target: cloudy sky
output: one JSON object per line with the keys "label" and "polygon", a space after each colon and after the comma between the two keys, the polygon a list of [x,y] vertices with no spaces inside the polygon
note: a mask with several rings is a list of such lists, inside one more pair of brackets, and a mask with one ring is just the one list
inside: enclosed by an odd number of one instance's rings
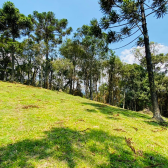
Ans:
{"label": "cloudy sky", "polygon": [[[137,63],[138,63],[138,61],[134,56],[132,52],[135,48],[131,48],[129,49],[124,49],[120,54],[120,59],[124,62],[126,62],[130,64]],[[157,44],[157,48],[158,50],[157,54],[162,53],[167,54],[168,52],[168,46],[163,45],[161,44]],[[140,47],[135,47],[138,48]]]}
{"label": "cloudy sky", "polygon": [[[56,18],[60,19],[64,18],[68,19],[69,24],[73,29],[73,33],[77,30],[76,29],[80,27],[84,24],[89,24],[91,19],[95,18],[99,20],[103,15],[101,11],[100,12],[100,7],[98,3],[98,0],[21,0],[11,0],[20,11],[22,13],[26,15],[31,14],[36,10],[39,12],[46,12],[51,11],[55,13],[56,17]],[[168,21],[168,16],[167,14],[164,18],[158,19],[152,15],[151,15],[147,17],[147,24],[150,41],[156,42],[161,45],[160,52],[167,53],[168,53],[168,33],[167,29]],[[134,60],[134,58],[131,52],[133,45],[135,48],[135,44],[136,40],[134,42],[128,45],[127,46],[117,50],[113,50],[116,52],[116,55],[120,56],[121,60],[122,60],[128,63],[132,63]],[[134,39],[142,33],[138,31],[135,35],[122,41],[122,42],[111,44],[110,47],[112,49],[118,48],[125,45]],[[0,9],[5,1],[7,0],[1,0],[0,3]],[[150,13],[146,9],[146,14]],[[73,34],[71,36],[70,35],[71,38]]]}

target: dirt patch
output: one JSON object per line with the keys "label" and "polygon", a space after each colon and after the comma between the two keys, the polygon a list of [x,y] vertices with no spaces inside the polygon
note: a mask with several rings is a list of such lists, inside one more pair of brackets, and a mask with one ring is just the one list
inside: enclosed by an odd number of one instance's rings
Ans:
{"label": "dirt patch", "polygon": [[125,130],[121,129],[112,129],[116,131],[127,132]]}
{"label": "dirt patch", "polygon": [[63,124],[65,121],[62,120],[60,121],[55,122],[55,124]]}
{"label": "dirt patch", "polygon": [[39,106],[35,105],[26,105],[21,108],[24,109],[35,108],[39,108]]}

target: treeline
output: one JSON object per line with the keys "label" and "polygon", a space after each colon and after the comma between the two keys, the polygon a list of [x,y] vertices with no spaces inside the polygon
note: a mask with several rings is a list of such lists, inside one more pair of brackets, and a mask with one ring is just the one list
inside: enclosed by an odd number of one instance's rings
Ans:
{"label": "treeline", "polygon": [[[90,26],[84,25],[76,31],[71,39],[66,38],[72,32],[72,28],[67,26],[68,22],[67,19],[57,20],[53,12],[47,12],[39,13],[35,10],[32,15],[26,16],[20,13],[13,3],[7,1],[0,10],[0,80],[7,81],[14,81],[29,85],[31,85],[53,90],[61,90],[71,94],[81,96],[93,100],[132,110],[138,111],[146,109],[151,109],[151,104],[150,91],[148,79],[148,75],[146,65],[144,48],[134,49],[133,53],[140,63],[131,65],[123,62],[108,47],[105,33],[101,33],[101,36],[95,36],[95,32],[97,31],[93,25],[97,24],[96,19],[91,21]],[[162,115],[168,116],[168,77],[166,76],[167,68],[168,54],[158,54],[157,49],[157,44],[151,43],[152,58],[154,66],[154,72],[155,82],[159,105],[160,110]],[[23,41],[17,41],[22,36]]]}

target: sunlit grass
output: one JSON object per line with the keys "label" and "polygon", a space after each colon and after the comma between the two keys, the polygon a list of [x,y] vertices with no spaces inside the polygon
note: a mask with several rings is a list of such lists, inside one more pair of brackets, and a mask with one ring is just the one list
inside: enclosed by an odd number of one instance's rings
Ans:
{"label": "sunlit grass", "polygon": [[[44,89],[31,87],[26,85],[6,83],[0,81],[0,168],[22,168],[20,167],[34,168],[67,167],[72,168],[77,167],[81,168],[88,167],[92,168],[97,167],[108,168],[112,167],[121,168],[133,167],[138,168],[151,166],[156,167],[168,167],[168,133],[167,126],[162,126],[157,123],[152,121],[150,115],[130,111],[106,105],[78,97],[71,96],[62,92],[52,91]],[[126,141],[130,141],[130,146]]]}

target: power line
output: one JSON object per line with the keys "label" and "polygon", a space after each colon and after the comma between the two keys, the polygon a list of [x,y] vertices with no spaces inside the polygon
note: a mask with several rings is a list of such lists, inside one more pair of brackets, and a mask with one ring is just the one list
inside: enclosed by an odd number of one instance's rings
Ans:
{"label": "power line", "polygon": [[118,27],[129,24],[131,23],[126,23],[124,24],[111,27],[108,28],[113,28]]}
{"label": "power line", "polygon": [[142,32],[138,37],[133,40],[125,45],[118,48],[115,48],[111,50],[116,50],[124,47],[130,44],[140,37],[142,34]]}
{"label": "power line", "polygon": [[139,30],[138,28],[135,32],[130,35],[126,37],[122,38],[122,40],[130,37],[139,31]]}

